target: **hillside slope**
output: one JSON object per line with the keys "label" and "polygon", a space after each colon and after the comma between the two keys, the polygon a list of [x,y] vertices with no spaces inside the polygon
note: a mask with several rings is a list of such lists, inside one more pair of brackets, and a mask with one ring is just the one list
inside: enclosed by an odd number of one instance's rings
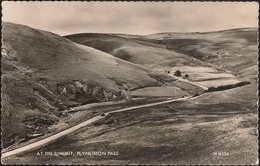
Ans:
{"label": "hillside slope", "polygon": [[241,28],[239,29],[234,29],[222,31],[199,33],[200,32],[190,33],[176,33],[172,32],[153,34],[145,36],[135,36],[118,34],[76,34],[65,36],[67,38],[75,42],[98,49],[120,58],[134,63],[146,65],[148,67],[158,69],[169,69],[172,67],[187,65],[192,66],[208,66],[220,69],[232,71],[236,75],[240,75],[243,77],[256,78],[257,70],[257,28]]}
{"label": "hillside slope", "polygon": [[153,76],[157,74],[145,68],[122,60],[105,53],[92,48],[76,44],[58,35],[48,32],[31,28],[26,26],[10,23],[2,23],[2,33],[3,37],[2,44],[2,122],[3,148],[16,143],[26,141],[34,136],[48,132],[46,128],[47,126],[58,123],[61,116],[65,116],[60,111],[66,108],[87,103],[118,100],[124,100],[129,98],[127,90],[134,87],[162,84]]}
{"label": "hillside slope", "polygon": [[167,50],[165,45],[156,43],[152,40],[145,39],[141,36],[136,36],[132,37],[128,35],[104,34],[93,34],[86,33],[82,34],[76,34],[65,36],[68,39],[77,43],[95,48],[122,59],[136,64],[140,64],[150,68],[163,70],[165,69],[169,70],[172,67],[178,65],[199,64],[196,59],[186,55],[172,51]]}
{"label": "hillside slope", "polygon": [[186,54],[200,60],[208,62],[213,64],[217,66],[233,72],[244,77],[250,77],[256,79],[257,69],[258,48],[257,47],[257,28],[242,28],[238,29],[233,29],[221,31],[200,33],[199,32],[193,33],[162,33],[149,35],[144,37],[144,38],[159,44],[165,45],[167,49],[172,51],[181,53]]}

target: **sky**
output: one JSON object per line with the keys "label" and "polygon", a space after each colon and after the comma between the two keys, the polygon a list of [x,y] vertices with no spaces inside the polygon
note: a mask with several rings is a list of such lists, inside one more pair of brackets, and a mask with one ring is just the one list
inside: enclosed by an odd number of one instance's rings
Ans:
{"label": "sky", "polygon": [[143,35],[165,32],[204,32],[246,27],[258,27],[258,2],[11,2],[4,1],[2,4],[3,21],[27,25],[31,27],[52,32],[61,35],[65,35],[77,33],[119,33]]}

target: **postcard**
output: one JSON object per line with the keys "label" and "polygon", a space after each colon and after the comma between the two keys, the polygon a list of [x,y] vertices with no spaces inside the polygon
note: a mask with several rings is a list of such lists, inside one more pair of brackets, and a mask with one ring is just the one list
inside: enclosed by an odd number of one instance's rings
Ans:
{"label": "postcard", "polygon": [[98,2],[54,1],[50,2],[30,1],[26,2],[2,1],[1,78],[1,121],[1,162],[5,165],[55,165],[164,165],[258,165],[258,10],[259,2],[126,2]]}

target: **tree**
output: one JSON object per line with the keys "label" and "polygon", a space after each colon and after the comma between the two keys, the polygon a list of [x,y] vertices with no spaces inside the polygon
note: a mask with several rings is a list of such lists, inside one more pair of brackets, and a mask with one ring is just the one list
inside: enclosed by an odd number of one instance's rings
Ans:
{"label": "tree", "polygon": [[181,73],[178,69],[176,72],[175,70],[174,76],[176,76],[180,77],[181,75]]}

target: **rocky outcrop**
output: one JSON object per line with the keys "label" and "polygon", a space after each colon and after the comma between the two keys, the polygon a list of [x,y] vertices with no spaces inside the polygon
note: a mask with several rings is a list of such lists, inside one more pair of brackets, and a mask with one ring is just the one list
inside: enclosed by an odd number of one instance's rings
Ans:
{"label": "rocky outcrop", "polygon": [[119,92],[110,91],[110,90],[96,84],[90,84],[86,83],[81,80],[68,80],[68,81],[61,83],[57,84],[56,88],[58,96],[60,96],[60,99],[64,102],[62,103],[66,103],[66,101],[73,101],[78,103],[78,105],[91,103],[95,102],[114,101],[126,99],[130,97],[126,97],[127,93],[124,87],[121,87]]}

